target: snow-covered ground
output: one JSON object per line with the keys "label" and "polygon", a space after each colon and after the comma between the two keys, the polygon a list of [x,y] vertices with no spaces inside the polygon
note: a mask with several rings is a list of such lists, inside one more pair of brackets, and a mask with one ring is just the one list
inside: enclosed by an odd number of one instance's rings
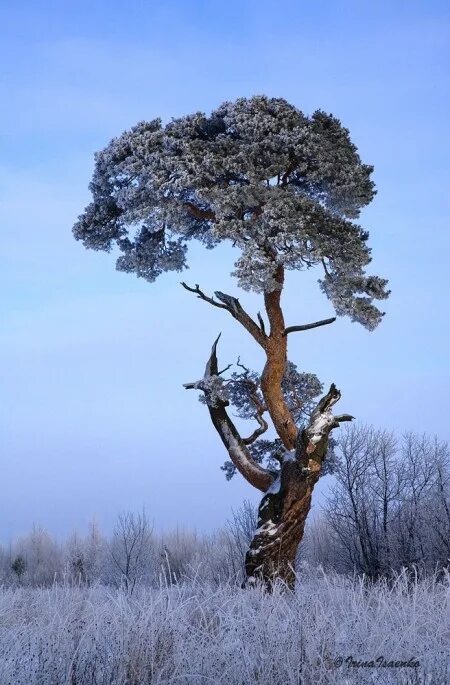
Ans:
{"label": "snow-covered ground", "polygon": [[[383,584],[369,586],[360,581],[310,570],[303,574],[296,596],[277,591],[268,596],[258,589],[245,590],[227,585],[217,588],[199,581],[159,588],[137,587],[131,597],[120,591],[103,586],[89,587],[54,586],[48,589],[0,589],[0,685],[135,685],[154,684],[303,685],[371,683],[402,683],[440,685],[450,682],[449,653],[450,638],[449,621],[450,580],[429,579],[410,583],[403,574],[390,586]],[[349,662],[377,660],[382,657],[387,661],[410,662],[410,666],[396,667],[349,666]]]}

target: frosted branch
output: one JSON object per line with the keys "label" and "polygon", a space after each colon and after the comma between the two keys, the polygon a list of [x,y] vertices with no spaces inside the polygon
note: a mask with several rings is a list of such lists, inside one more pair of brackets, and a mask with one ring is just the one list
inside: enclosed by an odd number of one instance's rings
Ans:
{"label": "frosted branch", "polygon": [[201,389],[205,394],[206,401],[212,422],[225,446],[232,461],[236,468],[251,485],[264,492],[272,484],[274,477],[272,473],[255,462],[235,426],[227,413],[226,408],[229,404],[224,392],[223,381],[219,376],[217,354],[217,346],[220,334],[213,344],[210,356],[207,362],[203,378],[197,382],[184,384],[185,389]]}
{"label": "frosted branch", "polygon": [[309,466],[313,463],[310,456],[314,454],[313,459],[319,462],[313,468],[320,468],[321,462],[325,453],[329,435],[333,428],[339,427],[340,423],[353,420],[354,417],[348,414],[344,414],[335,416],[332,413],[332,408],[339,400],[342,395],[333,382],[327,394],[321,399],[312,413],[309,424],[298,436],[296,447],[296,458],[305,465]]}

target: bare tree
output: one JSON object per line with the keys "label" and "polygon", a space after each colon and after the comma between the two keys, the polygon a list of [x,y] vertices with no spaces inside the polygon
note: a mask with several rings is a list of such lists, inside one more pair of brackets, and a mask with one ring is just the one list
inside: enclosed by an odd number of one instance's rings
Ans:
{"label": "bare tree", "polygon": [[89,531],[83,542],[84,560],[84,565],[86,576],[86,583],[91,584],[103,577],[105,572],[106,560],[109,554],[108,546],[105,538],[101,533],[96,521],[92,520],[89,524]]}
{"label": "bare tree", "polygon": [[432,494],[432,500],[435,506],[431,508],[432,514],[430,517],[430,525],[432,533],[431,540],[431,547],[438,566],[448,568],[450,565],[450,453],[449,446],[435,440],[433,446],[436,457],[436,477]]}
{"label": "bare tree", "polygon": [[153,551],[152,544],[152,531],[144,510],[138,514],[127,512],[120,515],[117,522],[109,548],[111,559],[116,570],[119,574],[119,582],[131,595],[138,579],[142,578],[149,570]]}
{"label": "bare tree", "polygon": [[336,483],[325,507],[325,519],[332,532],[337,554],[341,557],[340,570],[356,569],[374,579],[404,567],[418,566],[433,571],[436,565],[442,566],[448,564],[449,501],[450,479],[448,446],[444,443],[411,433],[404,434],[400,442],[390,433],[365,426],[352,425],[340,435],[338,450],[340,462],[336,472]]}
{"label": "bare tree", "polygon": [[327,518],[345,553],[347,565],[356,567],[370,575],[376,575],[381,571],[380,538],[385,541],[384,531],[387,524],[388,506],[386,476],[386,461],[391,460],[392,455],[388,448],[392,442],[392,437],[364,426],[353,426],[341,434],[339,442],[339,451],[341,462],[336,472],[337,483],[327,506]]}
{"label": "bare tree", "polygon": [[[449,508],[449,480],[448,445],[425,435],[407,433],[403,436],[402,453],[402,474],[401,472],[403,498],[396,529],[397,555],[402,564],[406,566],[419,565],[429,568],[438,563],[442,564],[442,540],[436,545],[437,539],[449,532],[445,525],[446,517],[441,515]],[[437,549],[441,552],[436,556]]]}
{"label": "bare tree", "polygon": [[[252,318],[235,296],[217,290],[211,297],[197,285],[181,284],[201,300],[232,317],[264,352],[265,362],[261,375],[239,364],[241,371],[225,381],[217,360],[217,339],[213,346],[203,378],[184,387],[203,391],[210,417],[231,460],[224,466],[228,477],[237,471],[264,495],[259,510],[258,526],[247,553],[246,570],[249,579],[261,579],[269,586],[276,575],[291,584],[294,580],[295,555],[311,504],[312,491],[322,471],[331,431],[352,417],[346,413],[335,417],[331,411],[341,396],[334,383],[318,403],[322,386],[313,374],[300,373],[287,356],[288,336],[334,323],[335,316],[297,325],[286,325],[281,302],[286,271],[317,267],[322,271],[321,289],[331,302],[337,315],[346,315],[372,331],[384,316],[373,301],[388,297],[387,280],[364,272],[371,259],[367,232],[354,221],[375,194],[371,166],[363,164],[347,131],[336,118],[319,110],[309,117],[283,99],[261,96],[224,103],[209,116],[199,113],[177,119],[162,127],[160,119],[141,123],[114,140],[98,155],[91,187],[93,200],[74,226],[74,236],[89,248],[109,251],[114,243],[120,251],[116,267],[152,282],[164,271],[181,271],[186,265],[187,241],[197,239],[210,248],[226,240],[241,251],[233,271],[241,288],[261,294],[264,313]],[[236,405],[242,417],[256,422],[256,428],[246,437],[241,436],[226,410],[230,403]],[[273,441],[262,438],[269,426],[269,418],[278,436]]]}
{"label": "bare tree", "polygon": [[234,576],[238,578],[245,574],[245,557],[253,538],[258,525],[258,513],[257,509],[249,500],[245,499],[240,507],[236,510],[232,510],[232,517],[226,522],[226,530],[228,541],[229,554],[228,561],[232,569]]}

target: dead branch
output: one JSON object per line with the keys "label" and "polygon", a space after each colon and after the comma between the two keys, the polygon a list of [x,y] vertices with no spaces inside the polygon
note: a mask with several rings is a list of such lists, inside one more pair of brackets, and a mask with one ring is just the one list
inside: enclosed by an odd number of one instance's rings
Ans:
{"label": "dead branch", "polygon": [[199,298],[219,308],[226,309],[228,310],[228,307],[224,304],[215,301],[213,298],[209,297],[200,289],[198,284],[195,284],[195,288],[188,286],[185,282],[181,282],[181,285],[187,290],[191,292],[196,294]]}
{"label": "dead branch", "polygon": [[220,337],[220,333],[213,345],[205,370],[204,378],[196,382],[183,384],[186,389],[196,389],[203,390],[212,422],[225,446],[232,461],[238,470],[251,485],[264,492],[269,488],[275,478],[272,473],[255,462],[226,410],[229,402],[216,396],[211,398],[208,381],[212,376],[218,376],[217,345]]}
{"label": "dead branch", "polygon": [[187,290],[194,293],[201,299],[216,307],[227,310],[252,336],[264,349],[267,337],[265,333],[243,308],[238,299],[227,294],[217,291],[214,293],[219,303],[213,298],[206,295],[200,288],[197,283],[193,289],[184,282],[180,284]]}
{"label": "dead branch", "polygon": [[331,318],[307,324],[295,326],[286,327],[282,335],[285,336],[292,332],[296,332],[303,331],[330,324],[336,320],[336,316]]}

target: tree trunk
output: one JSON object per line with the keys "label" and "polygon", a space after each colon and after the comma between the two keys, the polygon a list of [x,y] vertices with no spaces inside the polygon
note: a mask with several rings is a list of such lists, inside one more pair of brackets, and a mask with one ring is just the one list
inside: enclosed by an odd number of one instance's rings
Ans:
{"label": "tree trunk", "polygon": [[246,556],[245,565],[248,585],[261,580],[269,591],[275,579],[282,579],[290,589],[295,585],[295,560],[298,547],[303,537],[306,519],[311,507],[311,501],[313,489],[319,478],[323,460],[327,450],[329,433],[343,421],[351,420],[350,415],[333,416],[331,408],[341,396],[333,384],[329,392],[319,403],[313,413],[309,426],[298,432],[296,449],[287,455],[282,463],[279,476],[268,489],[260,503],[258,515],[258,526]]}
{"label": "tree trunk", "polygon": [[264,293],[265,306],[270,325],[270,335],[265,339],[264,347],[266,354],[266,363],[261,378],[261,388],[266,406],[277,433],[286,449],[290,450],[294,448],[298,431],[291,413],[286,403],[281,384],[285,372],[287,361],[287,337],[284,333],[285,329],[284,317],[280,302],[284,280],[284,270],[281,265],[276,269],[275,279],[279,284],[279,289]]}
{"label": "tree trunk", "polygon": [[300,464],[292,462],[284,467],[281,476],[263,498],[259,506],[258,519],[258,527],[246,556],[245,564],[247,579],[262,580],[269,590],[276,577],[283,580],[291,589],[295,582],[295,561],[297,550],[303,536],[306,519],[310,509],[313,488],[319,477],[319,470],[306,476]]}
{"label": "tree trunk", "polygon": [[[246,556],[246,572],[248,581],[262,580],[269,590],[275,578],[280,578],[292,587],[295,581],[295,557],[298,546],[303,536],[305,522],[311,506],[312,491],[320,475],[322,463],[327,451],[329,433],[343,421],[350,421],[353,417],[346,414],[337,417],[332,414],[332,407],[340,398],[340,393],[333,383],[327,394],[321,399],[312,413],[308,426],[298,431],[291,417],[292,425],[295,430],[295,438],[286,435],[287,447],[278,474],[261,466],[252,456],[227,413],[228,401],[223,393],[217,359],[217,346],[220,335],[214,342],[202,380],[184,384],[185,389],[198,389],[203,391],[212,422],[223,442],[234,465],[250,484],[265,493],[259,508],[258,527]],[[278,312],[276,306],[271,315],[271,325],[275,325]],[[280,404],[283,413],[285,404],[284,400]],[[274,420],[279,436],[283,438]],[[287,418],[285,424],[290,425]]]}

